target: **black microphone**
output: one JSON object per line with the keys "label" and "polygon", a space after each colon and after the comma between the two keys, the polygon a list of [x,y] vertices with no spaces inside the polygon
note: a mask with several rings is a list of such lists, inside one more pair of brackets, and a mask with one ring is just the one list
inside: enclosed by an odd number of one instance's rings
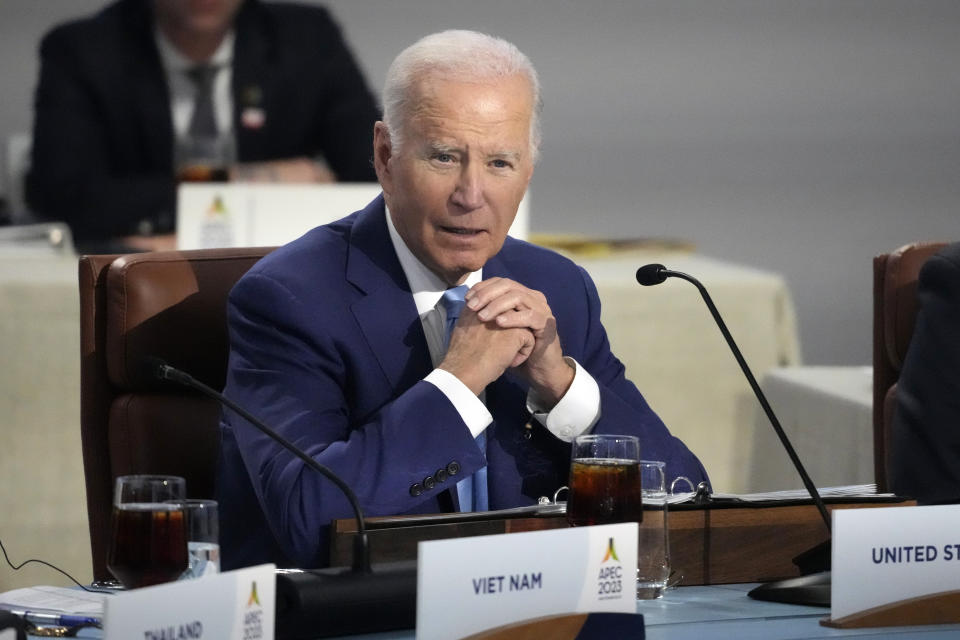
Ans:
{"label": "black microphone", "polygon": [[639,283],[644,286],[652,286],[663,282],[667,279],[666,268],[661,264],[651,263],[639,268],[637,271],[636,277]]}
{"label": "black microphone", "polygon": [[[667,269],[664,265],[653,263],[640,267],[636,273],[636,279],[642,286],[652,286],[662,283],[669,277],[676,277],[690,282],[697,288],[771,424],[802,480],[829,532],[831,531],[831,520],[820,494],[809,476],[723,320],[706,289],[696,278],[684,273]],[[830,577],[828,571],[811,576],[765,584],[751,591],[748,595],[757,599],[802,604],[813,604],[829,606],[829,593]],[[829,553],[828,541],[801,555],[798,559],[821,553]],[[830,560],[820,560],[821,565],[828,566]]]}
{"label": "black microphone", "polygon": [[415,628],[416,594],[416,563],[408,561],[382,564],[374,568],[371,564],[365,519],[355,494],[348,484],[329,468],[319,463],[252,414],[227,397],[183,371],[169,365],[161,359],[149,357],[142,361],[146,374],[154,379],[171,382],[194,389],[234,411],[249,423],[299,458],[308,466],[332,481],[346,496],[353,510],[357,524],[352,567],[277,572],[276,637],[285,640],[308,640],[313,638]]}

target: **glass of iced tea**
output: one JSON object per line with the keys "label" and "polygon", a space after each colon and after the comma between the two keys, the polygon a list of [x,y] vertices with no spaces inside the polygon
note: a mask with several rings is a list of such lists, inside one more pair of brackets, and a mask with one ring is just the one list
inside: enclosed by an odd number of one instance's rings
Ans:
{"label": "glass of iced tea", "polygon": [[188,554],[184,507],[176,502],[185,499],[185,481],[182,477],[153,475],[130,475],[117,477],[115,484],[111,538],[107,561],[108,570],[128,589],[149,586],[177,580],[188,567]]}
{"label": "glass of iced tea", "polygon": [[641,522],[643,518],[643,505],[640,472],[639,442],[635,436],[599,434],[578,436],[573,443],[567,506],[567,522],[574,526],[584,526],[625,522]]}

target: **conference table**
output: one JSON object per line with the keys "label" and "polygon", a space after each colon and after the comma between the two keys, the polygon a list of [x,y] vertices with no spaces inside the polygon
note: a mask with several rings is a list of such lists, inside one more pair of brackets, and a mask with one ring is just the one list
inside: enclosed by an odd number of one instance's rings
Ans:
{"label": "conference table", "polygon": [[[645,637],[650,640],[798,640],[845,637],[855,637],[864,640],[873,640],[921,637],[925,640],[944,640],[960,637],[960,624],[856,629],[835,629],[822,626],[818,622],[830,612],[823,608],[763,602],[751,599],[745,594],[757,584],[732,584],[730,585],[683,587],[668,590],[660,600],[637,601],[637,612],[644,615]],[[414,640],[415,630],[348,636],[355,640]],[[85,638],[101,638],[97,630],[84,630],[77,637]]]}
{"label": "conference table", "polygon": [[[669,588],[661,599],[637,601],[636,611],[644,616],[646,638],[671,640],[750,639],[788,639],[852,637],[876,639],[906,637],[943,638],[960,637],[960,624],[878,628],[838,629],[822,626],[819,621],[829,616],[829,608],[772,603],[754,600],[747,595],[760,579],[773,579],[796,574],[791,559],[796,552],[824,539],[827,534],[815,508],[806,501],[790,501],[777,505],[688,505],[670,513],[671,567],[683,575],[681,586]],[[464,525],[491,526],[504,531],[541,530],[566,526],[563,516],[550,510],[539,516],[506,514],[488,519],[484,514],[451,514],[370,518],[368,531],[372,550],[389,554],[387,542],[401,555],[395,558],[373,557],[374,562],[407,557],[416,551],[406,542],[436,538],[436,534],[462,534]],[[910,509],[913,502],[878,496],[864,501],[830,504],[831,509],[894,507]],[[360,639],[402,640],[416,638],[413,629],[349,636]],[[352,540],[352,520],[336,520],[334,539],[340,538],[345,550]],[[78,637],[100,638],[98,630],[86,629]]]}

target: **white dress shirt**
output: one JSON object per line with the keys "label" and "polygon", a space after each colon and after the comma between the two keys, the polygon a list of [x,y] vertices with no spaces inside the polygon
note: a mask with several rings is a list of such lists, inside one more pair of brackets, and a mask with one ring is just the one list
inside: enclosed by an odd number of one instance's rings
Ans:
{"label": "white dress shirt", "polygon": [[[412,292],[417,311],[422,323],[432,361],[435,367],[442,361],[444,354],[445,324],[446,314],[440,300],[448,285],[418,260],[406,245],[394,226],[390,214],[386,211],[387,223],[392,243]],[[528,393],[527,407],[539,422],[558,438],[568,442],[592,428],[600,414],[600,398],[598,384],[582,366],[571,358],[565,358],[575,369],[574,380],[564,396],[549,412],[544,412],[533,389]],[[449,399],[461,416],[474,437],[483,431],[493,420],[481,397],[477,396],[454,375],[444,370],[435,368],[425,379],[439,388]],[[470,287],[482,280],[482,270],[469,274],[464,284]]]}
{"label": "white dress shirt", "polygon": [[[170,106],[175,137],[179,139],[187,135],[196,100],[197,86],[186,73],[198,64],[180,53],[158,28],[154,28],[154,36],[166,77],[170,95]],[[233,134],[233,102],[231,90],[232,74],[232,62],[234,50],[235,33],[232,29],[226,35],[218,48],[206,63],[217,67],[217,71],[213,85],[213,98],[214,114],[219,136],[223,138],[231,138]]]}

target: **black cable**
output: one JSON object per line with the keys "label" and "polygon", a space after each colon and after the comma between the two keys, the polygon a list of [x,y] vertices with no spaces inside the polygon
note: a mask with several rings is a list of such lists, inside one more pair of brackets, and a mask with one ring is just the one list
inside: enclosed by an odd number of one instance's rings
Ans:
{"label": "black cable", "polygon": [[65,576],[84,591],[95,592],[95,591],[86,587],[65,571],[46,561],[38,559],[28,559],[18,565],[14,565],[10,559],[4,546],[3,545],[2,540],[0,540],[0,548],[8,565],[15,571],[19,570],[24,566],[30,563],[37,563],[44,565],[57,571]]}

